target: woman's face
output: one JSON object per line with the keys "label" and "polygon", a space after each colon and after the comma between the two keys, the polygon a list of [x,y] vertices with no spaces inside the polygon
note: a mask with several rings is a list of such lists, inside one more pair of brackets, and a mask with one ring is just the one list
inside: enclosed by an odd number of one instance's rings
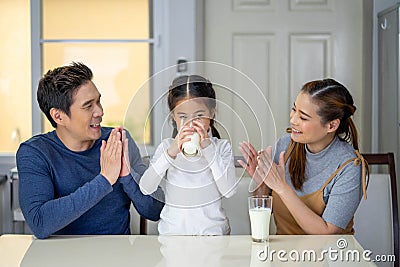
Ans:
{"label": "woman's face", "polygon": [[214,117],[214,112],[209,110],[209,109],[204,102],[207,101],[207,98],[193,98],[189,99],[185,99],[178,101],[173,111],[171,111],[174,119],[177,125],[178,130],[185,126],[190,126],[190,122],[194,120],[198,120],[204,125],[206,130],[209,131],[210,119]]}
{"label": "woman's face", "polygon": [[332,121],[325,124],[321,124],[321,117],[317,114],[318,106],[312,102],[311,96],[309,94],[300,92],[297,97],[291,112],[290,115],[290,122],[292,129],[291,138],[296,142],[306,144],[308,149],[312,152],[316,153],[324,149],[333,140],[336,128],[332,128]]}

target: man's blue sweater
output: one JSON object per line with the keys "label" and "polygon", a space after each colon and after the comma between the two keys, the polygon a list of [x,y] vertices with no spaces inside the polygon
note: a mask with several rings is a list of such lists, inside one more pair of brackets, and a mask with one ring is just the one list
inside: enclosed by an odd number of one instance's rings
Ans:
{"label": "man's blue sweater", "polygon": [[129,209],[131,201],[141,216],[157,221],[164,204],[156,199],[163,199],[163,193],[160,187],[156,193],[157,197],[143,195],[138,187],[138,183],[146,167],[142,162],[138,148],[128,132],[129,144],[129,152],[131,167],[131,174],[121,178],[112,186],[100,173],[100,149],[102,140],[107,140],[112,128],[102,128],[102,137],[95,141],[94,145],[88,150],[80,152],[74,152],[70,150],[63,144],[54,131],[44,134],[37,135],[20,145],[17,154],[17,166],[19,178],[19,200],[22,211],[27,222],[34,234],[39,238],[45,238],[52,234],[63,235],[130,234],[130,222]]}

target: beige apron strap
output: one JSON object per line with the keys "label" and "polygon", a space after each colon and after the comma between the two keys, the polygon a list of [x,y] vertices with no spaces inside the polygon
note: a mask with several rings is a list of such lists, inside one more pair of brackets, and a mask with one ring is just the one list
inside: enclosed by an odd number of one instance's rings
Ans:
{"label": "beige apron strap", "polygon": [[[362,184],[363,194],[365,201],[367,198],[367,189],[369,181],[369,172],[370,174],[368,163],[363,157],[359,151],[357,150],[355,150],[357,157],[354,161],[354,165],[360,165],[361,163],[362,169]],[[366,178],[368,175],[368,181]]]}
{"label": "beige apron strap", "polygon": [[[357,157],[348,160],[340,166],[339,167],[328,179],[320,189],[324,189],[329,183],[337,174],[340,170],[348,164],[353,161],[355,166],[356,165],[361,165],[362,167],[362,174],[361,180],[362,178],[362,184],[363,196],[366,201],[367,197],[367,189],[369,181],[369,172],[370,174],[368,163],[363,157],[359,151],[355,149],[355,155],[356,153]],[[296,143],[291,140],[288,147],[287,152],[286,150],[284,158],[285,164],[293,152]],[[367,177],[368,175],[368,179],[367,181]]]}
{"label": "beige apron strap", "polygon": [[353,158],[346,161],[346,162],[339,166],[339,167],[325,182],[322,186],[321,189],[322,190],[326,187],[337,174],[340,170],[344,168],[345,166],[351,162],[352,162],[357,158]]}
{"label": "beige apron strap", "polygon": [[[336,175],[342,169],[348,164],[352,161],[356,167],[356,165],[361,165],[362,167],[362,172],[361,177],[362,183],[362,187],[364,199],[367,199],[367,194],[366,192],[369,181],[369,167],[367,162],[362,156],[359,152],[358,150],[355,150],[357,157],[348,160],[339,167],[326,181],[321,188],[322,191]],[[366,180],[366,176],[368,176],[368,181]]]}

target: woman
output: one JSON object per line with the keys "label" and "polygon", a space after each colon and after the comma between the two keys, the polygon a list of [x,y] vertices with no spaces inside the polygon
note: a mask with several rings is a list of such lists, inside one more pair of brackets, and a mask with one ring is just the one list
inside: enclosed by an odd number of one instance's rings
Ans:
{"label": "woman", "polygon": [[349,92],[343,85],[332,79],[310,81],[304,85],[297,97],[290,114],[290,122],[291,126],[288,130],[289,134],[282,137],[277,142],[274,160],[272,160],[272,147],[257,153],[253,146],[249,143],[242,143],[240,149],[247,162],[239,162],[257,182],[265,184],[272,191],[274,216],[277,227],[277,234],[353,234],[353,216],[359,204],[363,190],[365,198],[366,185],[365,180],[365,162],[358,151],[357,130],[351,118],[356,109],[352,97]]}

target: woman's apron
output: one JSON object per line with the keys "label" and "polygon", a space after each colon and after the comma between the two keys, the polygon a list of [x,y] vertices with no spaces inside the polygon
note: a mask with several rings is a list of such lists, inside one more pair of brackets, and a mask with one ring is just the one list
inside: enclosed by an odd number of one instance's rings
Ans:
{"label": "woman's apron", "polygon": [[[326,206],[323,197],[324,190],[325,188],[337,174],[338,172],[348,164],[352,162],[356,165],[362,165],[362,184],[364,199],[366,199],[366,189],[367,185],[366,180],[366,175],[365,171],[369,172],[367,163],[359,152],[355,150],[357,157],[348,160],[339,167],[325,182],[320,189],[312,193],[299,197],[308,208],[309,208],[319,216],[322,216]],[[305,233],[293,217],[288,209],[279,196],[279,195],[272,191],[273,201],[273,212],[276,225],[277,229],[277,234],[298,235],[304,235]],[[354,234],[353,223],[353,218],[352,218],[345,229],[342,232],[342,234]]]}

